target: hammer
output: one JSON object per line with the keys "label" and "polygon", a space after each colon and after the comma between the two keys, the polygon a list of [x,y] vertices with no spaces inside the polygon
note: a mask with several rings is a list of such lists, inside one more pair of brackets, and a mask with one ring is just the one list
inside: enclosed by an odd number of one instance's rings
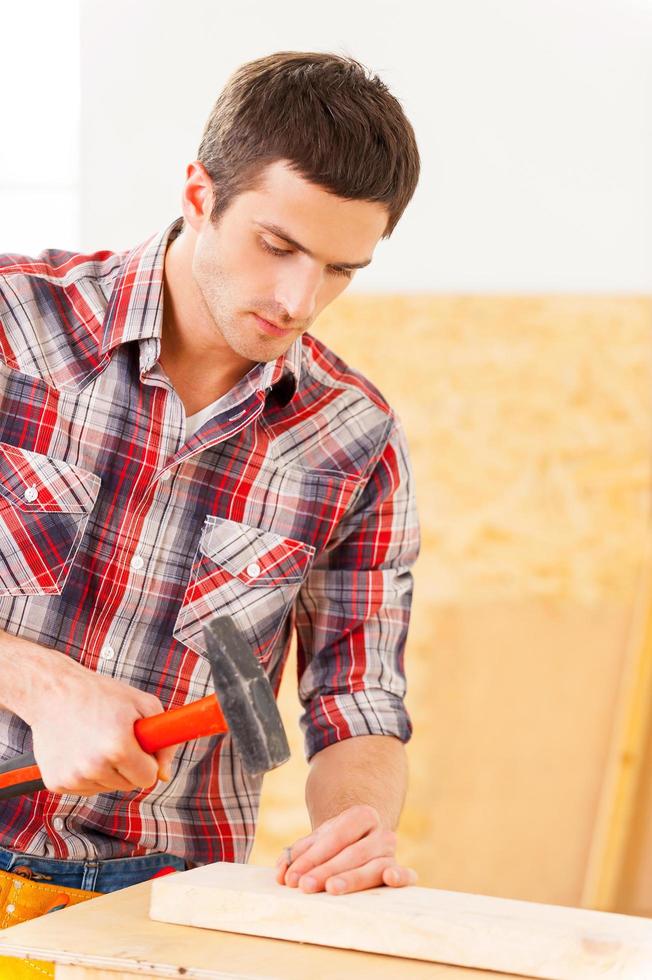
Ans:
{"label": "hammer", "polygon": [[[148,717],[138,719],[134,724],[134,735],[144,751],[152,753],[159,749],[203,736],[230,731],[245,768],[252,774],[259,774],[280,766],[289,758],[290,752],[282,722],[270,683],[255,656],[228,616],[213,619],[203,627],[215,693],[195,702]],[[46,789],[33,753],[27,753],[0,763],[0,800]]]}

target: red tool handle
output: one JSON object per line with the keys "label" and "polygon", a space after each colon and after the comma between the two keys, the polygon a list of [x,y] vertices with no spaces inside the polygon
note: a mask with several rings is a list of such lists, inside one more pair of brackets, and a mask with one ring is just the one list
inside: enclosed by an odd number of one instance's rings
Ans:
{"label": "red tool handle", "polygon": [[144,751],[152,753],[159,749],[184,742],[195,738],[228,731],[228,727],[214,693],[202,699],[175,709],[137,720],[134,725],[134,732],[137,740]]}
{"label": "red tool handle", "polygon": [[[200,737],[224,732],[229,730],[214,693],[204,698],[186,705],[145,718],[138,719],[134,725],[134,734],[142,749],[151,754],[159,749]],[[27,753],[0,763],[0,800],[38,791],[45,788],[39,768],[32,753]]]}

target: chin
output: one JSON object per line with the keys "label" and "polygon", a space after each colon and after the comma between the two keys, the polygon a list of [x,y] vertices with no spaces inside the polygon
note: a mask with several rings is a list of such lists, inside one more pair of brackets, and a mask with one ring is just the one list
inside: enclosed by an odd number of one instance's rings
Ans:
{"label": "chin", "polygon": [[291,344],[284,341],[280,343],[272,338],[252,338],[250,342],[243,342],[241,338],[232,343],[227,340],[232,350],[239,356],[253,362],[268,362],[273,361],[286,352]]}

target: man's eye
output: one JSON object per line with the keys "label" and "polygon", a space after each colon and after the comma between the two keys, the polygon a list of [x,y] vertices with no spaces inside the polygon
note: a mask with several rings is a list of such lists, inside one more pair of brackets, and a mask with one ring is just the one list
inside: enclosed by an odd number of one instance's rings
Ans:
{"label": "man's eye", "polygon": [[265,240],[261,238],[260,240],[261,244],[265,250],[275,255],[286,255],[293,253],[289,250],[279,249],[272,246],[268,244]]}
{"label": "man's eye", "polygon": [[[293,250],[281,249],[277,248],[271,245],[263,239],[260,238],[261,245],[265,251],[277,256],[285,256],[293,254]],[[334,275],[340,275],[351,279],[353,270],[349,270],[339,269],[335,267],[332,267],[328,270]]]}

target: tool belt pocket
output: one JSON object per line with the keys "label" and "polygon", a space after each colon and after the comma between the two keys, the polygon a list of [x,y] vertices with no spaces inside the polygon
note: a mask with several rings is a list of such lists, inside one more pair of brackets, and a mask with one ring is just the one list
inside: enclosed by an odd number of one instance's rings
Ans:
{"label": "tool belt pocket", "polygon": [[[102,893],[67,887],[35,880],[20,874],[0,870],[0,930],[47,913],[97,897]],[[26,874],[30,870],[26,868]]]}

